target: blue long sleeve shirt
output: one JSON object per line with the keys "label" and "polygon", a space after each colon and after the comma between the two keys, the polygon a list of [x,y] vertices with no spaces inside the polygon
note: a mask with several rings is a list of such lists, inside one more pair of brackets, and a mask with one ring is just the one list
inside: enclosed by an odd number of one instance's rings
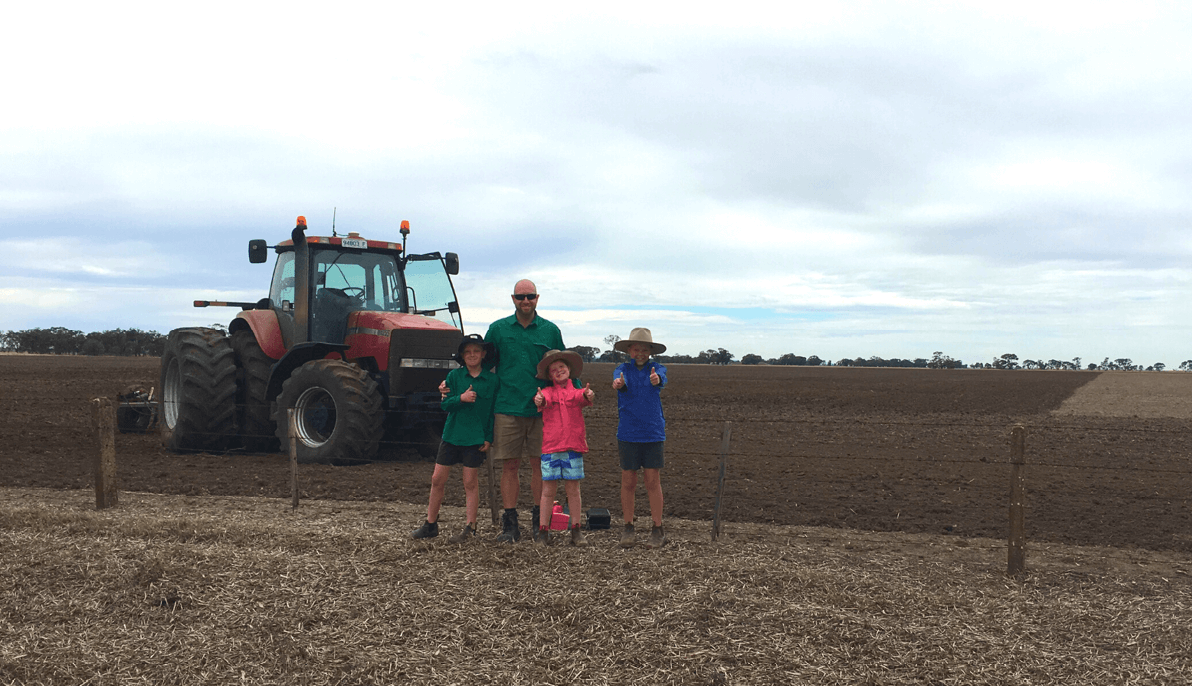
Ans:
{"label": "blue long sleeve shirt", "polygon": [[[651,359],[640,370],[632,360],[619,365],[614,372],[614,378],[624,375],[626,386],[618,392],[619,421],[617,435],[618,440],[627,442],[642,443],[665,441],[665,423],[660,396],[662,388],[666,385],[667,378],[665,366]],[[660,378],[660,383],[657,387],[650,383],[650,374],[655,368]]]}

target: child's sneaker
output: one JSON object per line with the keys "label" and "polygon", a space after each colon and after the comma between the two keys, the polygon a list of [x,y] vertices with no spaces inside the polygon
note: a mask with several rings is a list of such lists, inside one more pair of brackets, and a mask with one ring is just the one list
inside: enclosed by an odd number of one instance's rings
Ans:
{"label": "child's sneaker", "polygon": [[571,544],[577,547],[586,547],[587,543],[586,536],[583,532],[580,524],[576,524],[571,527]]}
{"label": "child's sneaker", "polygon": [[620,546],[624,548],[634,547],[635,543],[635,531],[633,523],[626,523],[620,539]]}
{"label": "child's sneaker", "polygon": [[433,522],[425,521],[422,525],[411,534],[414,539],[419,539],[432,538],[438,536],[438,522]]}
{"label": "child's sneaker", "polygon": [[538,545],[546,546],[550,546],[550,535],[549,530],[545,527],[539,527],[533,538],[533,542]]}
{"label": "child's sneaker", "polygon": [[649,538],[645,547],[653,549],[662,547],[667,541],[662,527],[660,526],[653,527]]}
{"label": "child's sneaker", "polygon": [[449,543],[456,544],[460,544],[470,540],[474,537],[476,533],[474,523],[470,523],[466,525],[464,529],[457,534],[452,536],[448,539]]}

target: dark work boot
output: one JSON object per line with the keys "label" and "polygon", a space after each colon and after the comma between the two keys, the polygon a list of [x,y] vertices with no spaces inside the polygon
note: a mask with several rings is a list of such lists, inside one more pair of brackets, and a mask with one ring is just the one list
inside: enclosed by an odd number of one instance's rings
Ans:
{"label": "dark work boot", "polygon": [[412,533],[412,538],[417,539],[432,538],[438,536],[438,526],[437,522],[424,521],[422,525]]}
{"label": "dark work boot", "polygon": [[540,517],[540,506],[535,504],[532,508],[532,515],[531,530],[535,531],[541,526]]}
{"label": "dark work boot", "polygon": [[497,538],[497,542],[506,542],[513,543],[520,540],[520,529],[518,523],[518,517],[515,509],[506,509],[503,514],[502,519],[502,531]]}

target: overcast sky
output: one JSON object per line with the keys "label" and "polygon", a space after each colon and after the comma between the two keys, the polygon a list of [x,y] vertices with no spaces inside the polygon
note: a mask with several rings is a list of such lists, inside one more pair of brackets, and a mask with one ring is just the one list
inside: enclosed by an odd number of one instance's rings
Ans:
{"label": "overcast sky", "polygon": [[937,350],[971,364],[1012,352],[1025,359],[1120,358],[1173,367],[1192,356],[1187,315],[1192,253],[1192,10],[1184,3],[808,3],[776,14],[773,4],[728,3],[724,13],[693,12],[690,4],[602,4],[592,13],[558,4],[426,7],[432,3],[239,3],[27,3],[3,10],[0,89],[0,330],[63,326],[84,331],[131,328],[160,330],[230,321],[235,310],[194,309],[194,298],[257,300],[267,291],[271,268],[247,262],[248,239],[284,240],[301,213],[315,234],[329,234],[334,207],[337,231],[397,241],[399,221],[411,221],[410,252],[455,251],[462,262],[456,285],[468,332],[513,312],[508,295],[518,277],[533,278],[542,294],[539,311],[560,326],[567,344],[606,347],[602,338],[645,325],[676,354],[723,347],[735,354],[926,358]]}

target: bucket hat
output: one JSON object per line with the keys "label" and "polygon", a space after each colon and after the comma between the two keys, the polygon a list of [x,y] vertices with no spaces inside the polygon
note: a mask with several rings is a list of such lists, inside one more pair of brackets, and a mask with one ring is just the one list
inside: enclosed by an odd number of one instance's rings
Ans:
{"label": "bucket hat", "polygon": [[468,345],[477,345],[481,346],[485,353],[482,363],[482,367],[487,369],[495,366],[498,360],[498,354],[495,345],[492,343],[484,341],[483,337],[478,334],[469,334],[462,339],[457,348],[457,353],[451,358],[462,366],[465,366],[463,355],[464,348]]}

